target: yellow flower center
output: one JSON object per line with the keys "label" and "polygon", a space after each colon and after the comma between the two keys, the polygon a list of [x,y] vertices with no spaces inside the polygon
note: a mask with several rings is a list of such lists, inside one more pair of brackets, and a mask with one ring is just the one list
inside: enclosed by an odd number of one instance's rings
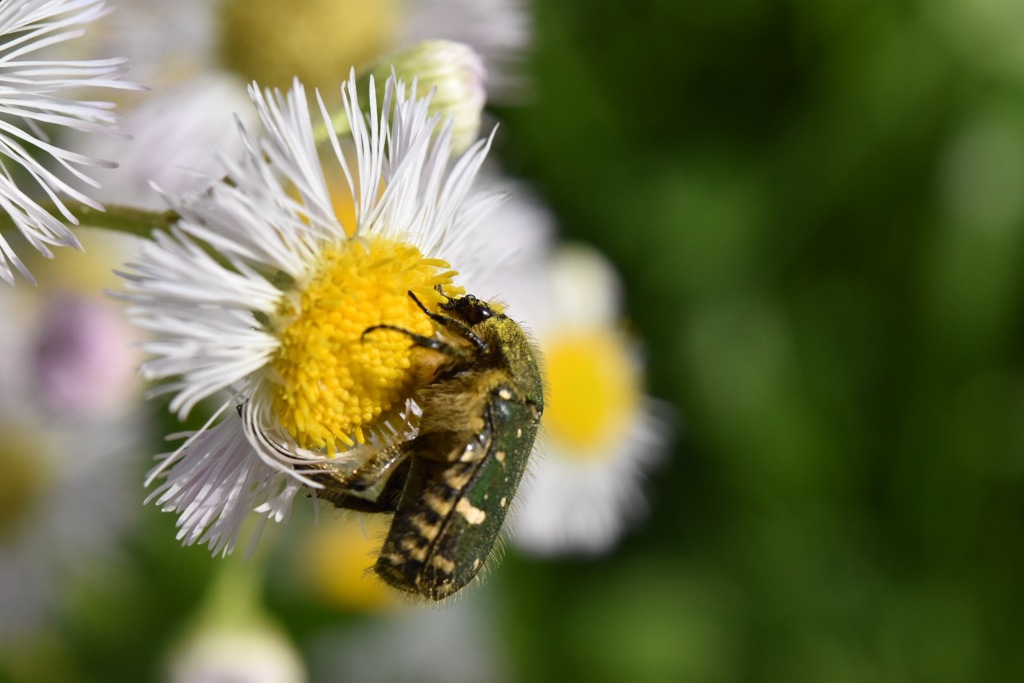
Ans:
{"label": "yellow flower center", "polygon": [[393,592],[369,570],[374,561],[374,556],[379,550],[391,520],[387,515],[364,516],[358,523],[346,517],[334,516],[321,522],[310,538],[304,558],[303,569],[313,591],[320,595],[330,606],[364,613],[381,611],[393,608],[399,604]]}
{"label": "yellow flower center", "polygon": [[[274,411],[282,427],[304,448],[325,449],[330,453],[356,444],[397,416],[421,381],[413,361],[413,346],[408,333],[426,336],[434,334],[434,324],[408,295],[410,291],[432,311],[443,299],[434,286],[446,287],[446,293],[458,293],[450,286],[454,272],[443,260],[426,258],[416,247],[396,241],[378,238],[350,240],[324,252],[314,276],[296,294],[293,304],[270,323],[279,332],[280,346],[268,376]],[[382,324],[399,329],[368,329]]]}
{"label": "yellow flower center", "polygon": [[608,442],[620,436],[637,407],[640,395],[637,375],[632,365],[628,350],[622,339],[607,329],[567,331],[544,343],[544,354],[551,397],[546,402],[544,419],[545,429],[551,439],[561,442],[567,453],[577,454],[583,460],[606,450]]}
{"label": "yellow flower center", "polygon": [[296,76],[309,87],[317,86],[328,96],[337,94],[338,86],[348,75],[350,68],[366,66],[391,49],[396,42],[400,8],[396,0],[304,0],[298,3],[287,0],[225,0],[222,6],[222,56],[228,67],[263,86],[288,87]]}

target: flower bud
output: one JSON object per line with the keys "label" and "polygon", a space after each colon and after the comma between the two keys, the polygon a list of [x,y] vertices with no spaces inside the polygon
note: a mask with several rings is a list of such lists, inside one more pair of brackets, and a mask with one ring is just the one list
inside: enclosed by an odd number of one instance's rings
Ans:
{"label": "flower bud", "polygon": [[440,113],[453,118],[452,139],[452,154],[460,154],[475,142],[479,135],[482,111],[486,100],[484,82],[486,74],[481,57],[468,45],[451,41],[433,40],[419,43],[395,53],[379,62],[361,75],[364,81],[372,75],[379,91],[377,97],[383,96],[383,86],[393,69],[400,81],[411,83],[415,77],[420,97],[436,87],[436,92],[430,104],[429,114]]}

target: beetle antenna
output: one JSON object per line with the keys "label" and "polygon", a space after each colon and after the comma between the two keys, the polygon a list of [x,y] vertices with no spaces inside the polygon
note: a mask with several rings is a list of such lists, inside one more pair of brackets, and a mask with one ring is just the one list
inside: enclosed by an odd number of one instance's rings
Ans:
{"label": "beetle antenna", "polygon": [[488,344],[478,336],[466,325],[460,321],[453,318],[441,315],[430,311],[425,306],[412,291],[408,291],[408,295],[425,314],[436,323],[441,326],[448,329],[453,329],[460,335],[469,341],[482,353],[488,352]]}

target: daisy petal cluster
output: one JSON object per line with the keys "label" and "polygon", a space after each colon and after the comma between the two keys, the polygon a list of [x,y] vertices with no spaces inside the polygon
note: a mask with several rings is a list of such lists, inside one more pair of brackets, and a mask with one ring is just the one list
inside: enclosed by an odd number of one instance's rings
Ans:
{"label": "daisy petal cluster", "polygon": [[[417,97],[416,87],[390,77],[379,99],[371,82],[364,110],[353,73],[340,91],[352,138],[331,137],[327,152],[317,146],[306,94],[298,81],[289,93],[249,89],[264,131],[257,136],[240,127],[245,152],[240,159],[222,158],[223,178],[202,193],[167,199],[180,219],[168,234],[157,233],[123,275],[132,319],[152,336],[142,374],[163,384],[155,391],[170,394],[170,408],[184,419],[201,401],[214,400],[213,417],[151,471],[150,482],[163,479],[150,497],[166,510],[178,513],[179,540],[206,544],[216,553],[231,553],[244,518],[256,510],[266,520],[285,521],[298,492],[317,488],[314,475],[321,469],[350,467],[359,452],[414,435],[418,417],[416,364],[407,333],[433,335],[434,324],[409,296],[410,291],[429,309],[458,292],[455,267],[469,277],[482,265],[474,252],[476,224],[494,200],[490,195],[469,191],[490,143],[482,139],[458,158],[451,158],[451,121],[429,113],[430,97]],[[364,336],[365,330],[382,324],[408,331],[382,330]],[[341,188],[328,178],[345,177]],[[331,118],[321,100],[322,120]]]}
{"label": "daisy petal cluster", "polygon": [[[49,59],[45,53],[57,45],[83,36],[85,26],[107,13],[103,0],[9,0],[0,4],[0,209],[33,248],[50,258],[52,246],[79,246],[78,240],[65,223],[77,224],[77,220],[63,200],[68,199],[98,210],[103,208],[80,187],[97,188],[97,183],[82,169],[112,166],[106,162],[62,148],[51,141],[46,129],[71,129],[89,133],[113,133],[116,121],[111,103],[73,99],[65,93],[82,88],[136,88],[120,79],[124,71],[124,59],[88,60]],[[0,235],[0,278],[13,285],[15,269],[32,282],[32,276],[7,241]],[[45,210],[39,201],[51,202],[57,216]]]}

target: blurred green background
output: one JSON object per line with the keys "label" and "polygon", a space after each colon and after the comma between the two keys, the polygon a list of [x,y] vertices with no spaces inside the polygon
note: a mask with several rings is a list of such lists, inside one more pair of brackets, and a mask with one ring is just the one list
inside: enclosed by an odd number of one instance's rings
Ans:
{"label": "blurred green background", "polygon": [[511,562],[510,576],[530,583],[512,619],[522,680],[839,681],[1007,681],[1024,679],[1020,578],[1024,572],[1024,375],[1022,371],[1024,216],[1024,44],[1020,40],[1022,5],[1009,1],[945,0],[914,2],[824,0],[600,3],[538,2],[539,39],[532,70],[537,90],[534,106],[505,112],[505,155],[541,188],[568,236],[603,248],[623,271],[633,321],[647,343],[651,392],[677,405],[684,423],[670,466],[652,481],[654,516],[607,563],[550,567]]}
{"label": "blurred green background", "polygon": [[[495,109],[502,123],[497,149],[508,171],[529,181],[557,215],[563,236],[600,247],[622,271],[633,329],[646,341],[650,394],[672,404],[681,418],[672,456],[650,480],[651,518],[602,561],[530,559],[511,551],[479,592],[498,649],[496,681],[687,681],[699,682],[1024,681],[1024,587],[1024,282],[1024,51],[1022,6],[1012,0],[756,0],[595,2],[588,0],[536,0],[536,38],[525,67],[531,86],[524,103]],[[148,506],[113,575],[75,592],[71,609],[47,637],[18,652],[0,652],[0,680],[155,680],[168,648],[186,627],[219,564],[204,548],[181,549],[173,540],[173,518]],[[377,617],[337,613],[288,588],[286,560],[271,560],[266,610],[307,656],[328,630],[347,638],[378,626]],[[313,680],[361,680],[359,674],[313,667]],[[409,646],[395,635],[395,652]]]}

